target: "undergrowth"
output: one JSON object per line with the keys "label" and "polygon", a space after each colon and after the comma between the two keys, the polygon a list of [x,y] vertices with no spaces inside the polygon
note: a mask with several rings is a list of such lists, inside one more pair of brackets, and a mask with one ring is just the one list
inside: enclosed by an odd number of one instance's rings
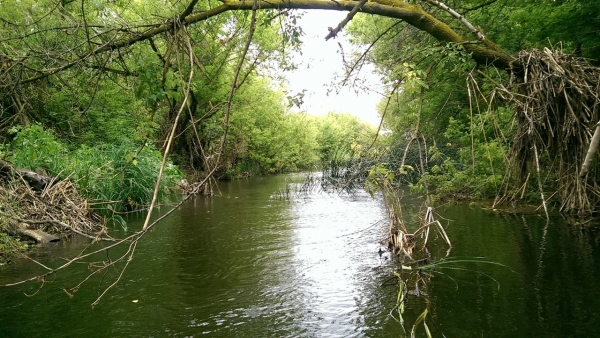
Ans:
{"label": "undergrowth", "polygon": [[[63,179],[68,179],[76,183],[81,194],[87,198],[92,208],[104,215],[112,216],[116,213],[141,209],[150,203],[162,159],[161,153],[148,144],[142,145],[126,142],[118,144],[82,145],[71,147],[38,124],[34,124],[24,127],[13,127],[10,132],[14,137],[11,143],[5,146],[5,158],[19,168],[25,168]],[[177,167],[169,162],[165,168],[159,192],[159,202],[168,202],[175,191],[178,184],[184,177]]]}

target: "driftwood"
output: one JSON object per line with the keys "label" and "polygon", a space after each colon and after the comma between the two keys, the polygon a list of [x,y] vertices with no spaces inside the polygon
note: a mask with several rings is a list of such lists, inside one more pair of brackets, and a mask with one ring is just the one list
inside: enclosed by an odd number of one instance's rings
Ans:
{"label": "driftwood", "polygon": [[17,234],[30,238],[34,239],[37,243],[45,243],[56,242],[61,241],[59,237],[49,234],[39,229],[33,228],[29,225],[25,223],[20,223],[17,228]]}
{"label": "driftwood", "polygon": [[[40,227],[26,222],[18,221],[18,222],[14,219],[8,219],[8,225],[6,229],[11,235],[18,236],[25,238],[31,239],[40,244],[56,242],[60,241],[60,237],[50,234],[44,231]],[[0,212],[0,215],[6,216],[4,213]]]}
{"label": "driftwood", "polygon": [[27,169],[21,169],[15,170],[14,165],[11,163],[4,160],[0,160],[0,177],[8,181],[13,180],[18,178],[22,178],[32,189],[39,192],[44,190],[52,180],[52,178]]}

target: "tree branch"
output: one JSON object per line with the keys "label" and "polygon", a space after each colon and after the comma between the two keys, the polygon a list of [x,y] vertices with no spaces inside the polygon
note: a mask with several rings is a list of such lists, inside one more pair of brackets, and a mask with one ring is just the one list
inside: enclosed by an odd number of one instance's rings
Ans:
{"label": "tree branch", "polygon": [[184,21],[185,17],[191,14],[194,8],[198,1],[199,0],[192,0],[186,9],[181,13],[179,17],[179,22]]}
{"label": "tree branch", "polygon": [[490,5],[493,4],[499,0],[491,0],[482,4],[469,8],[465,9],[462,15],[464,15],[472,11],[474,11]]}
{"label": "tree branch", "polygon": [[[479,64],[507,69],[520,70],[521,66],[514,58],[500,49],[487,39],[479,44],[469,43],[469,40],[456,32],[450,26],[436,18],[424,10],[421,6],[397,0],[371,0],[359,8],[364,13],[399,19],[429,34],[439,41],[463,44],[466,50],[472,54],[472,58]],[[180,14],[178,16],[161,24],[149,29],[144,32],[111,41],[61,66],[46,70],[41,74],[20,80],[20,84],[36,81],[72,67],[85,60],[98,54],[130,46],[138,42],[147,40],[161,33],[172,31],[178,27],[176,23],[180,18]],[[358,7],[359,1],[303,0],[257,0],[256,9],[314,9],[344,11],[351,11]],[[245,10],[252,10],[255,2],[247,0],[240,1],[230,0],[224,0],[222,5],[209,10],[188,15],[181,21],[181,25],[188,26],[208,19],[228,11]],[[0,89],[15,85],[11,83],[0,84]]]}
{"label": "tree branch", "polygon": [[348,14],[345,19],[341,21],[335,29],[330,28],[329,26],[329,32],[325,39],[327,41],[332,38],[338,37],[337,36],[337,35],[347,24],[355,15],[362,7],[366,2],[368,0],[360,0],[360,1]]}
{"label": "tree branch", "polygon": [[454,10],[443,3],[439,1],[435,0],[423,0],[443,10],[447,11],[451,15],[463,23],[478,39],[478,40],[482,41],[486,39],[483,33],[472,25],[465,17]]}

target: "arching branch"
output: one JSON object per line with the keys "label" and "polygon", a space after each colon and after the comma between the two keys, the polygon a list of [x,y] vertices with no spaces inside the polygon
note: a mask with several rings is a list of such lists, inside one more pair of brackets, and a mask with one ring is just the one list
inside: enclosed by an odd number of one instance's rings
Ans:
{"label": "arching branch", "polygon": [[[471,53],[473,58],[478,64],[506,69],[521,69],[520,65],[509,55],[500,49],[487,39],[474,44],[453,29],[447,24],[425,11],[421,6],[398,0],[372,0],[359,7],[363,13],[376,15],[399,19],[429,34],[439,41],[463,44],[466,50]],[[142,41],[148,40],[159,34],[172,31],[181,25],[191,25],[214,17],[228,11],[252,10],[255,1],[247,0],[242,1],[224,0],[222,5],[206,11],[197,12],[186,15],[194,6],[194,1],[181,13],[172,19],[160,24],[148,26],[153,27],[141,33],[114,39],[95,49],[83,54],[80,58],[73,60],[55,68],[47,69],[40,74],[29,78],[21,79],[21,84],[35,81],[70,68],[85,60],[98,54],[130,46]],[[343,11],[351,11],[359,6],[359,1],[305,0],[264,0],[256,2],[258,9],[313,9]],[[6,83],[0,85],[0,89],[14,85]]]}

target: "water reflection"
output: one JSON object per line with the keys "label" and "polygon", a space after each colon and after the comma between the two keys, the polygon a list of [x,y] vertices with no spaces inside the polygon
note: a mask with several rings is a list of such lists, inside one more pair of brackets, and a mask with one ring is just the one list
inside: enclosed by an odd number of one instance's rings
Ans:
{"label": "water reflection", "polygon": [[[61,272],[34,297],[23,297],[23,292],[34,293],[40,284],[0,289],[0,337],[80,336],[91,337],[182,337],[191,336],[230,337],[402,337],[402,328],[388,313],[395,305],[397,290],[395,284],[381,285],[391,277],[391,265],[379,256],[379,242],[386,234],[385,212],[380,201],[363,194],[341,196],[315,192],[288,200],[271,198],[281,187],[303,177],[291,175],[220,183],[223,196],[210,199],[198,197],[186,203],[140,242],[136,256],[122,280],[94,310],[89,306],[107,283],[98,278],[84,287],[70,300],[61,287],[72,287],[88,274],[86,268]],[[460,337],[600,337],[597,320],[600,316],[600,234],[593,227],[583,228],[568,224],[561,217],[553,217],[548,225],[543,218],[524,215],[503,215],[465,206],[453,206],[436,210],[450,221],[446,228],[454,246],[451,253],[454,258],[482,257],[505,266],[466,264],[463,270],[436,270],[427,282],[426,296],[409,295],[405,315],[408,329],[425,308],[429,309],[428,324],[435,336]],[[54,266],[82,249],[88,240],[39,248],[37,259]],[[21,260],[12,266],[0,266],[0,282],[31,276],[39,267]],[[433,260],[446,256],[447,245],[432,237],[429,249]],[[130,218],[130,232],[140,227],[144,216]],[[409,204],[404,210],[409,222],[417,222],[414,210]],[[111,270],[108,277],[114,277],[119,272]]]}
{"label": "water reflection", "polygon": [[295,251],[294,263],[297,275],[304,281],[298,287],[306,314],[303,321],[309,332],[317,333],[321,336],[341,337],[360,336],[366,323],[357,300],[361,298],[366,278],[370,269],[380,263],[378,255],[377,233],[381,234],[381,229],[371,226],[384,218],[384,210],[380,207],[365,193],[351,196],[341,196],[322,193],[294,205],[292,209],[294,214],[295,239],[294,243]]}

